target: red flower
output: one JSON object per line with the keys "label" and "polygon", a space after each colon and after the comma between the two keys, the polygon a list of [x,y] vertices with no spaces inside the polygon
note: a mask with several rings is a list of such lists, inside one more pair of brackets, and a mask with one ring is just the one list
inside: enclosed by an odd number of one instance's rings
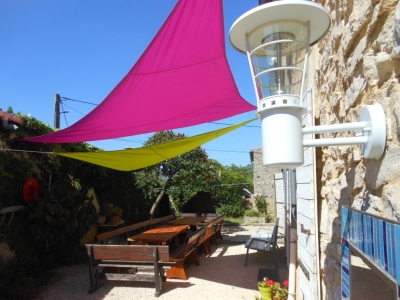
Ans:
{"label": "red flower", "polygon": [[274,282],[272,280],[268,280],[267,283],[268,286],[273,286]]}
{"label": "red flower", "polygon": [[289,286],[289,284],[288,280],[285,280],[283,283],[284,286],[287,287]]}

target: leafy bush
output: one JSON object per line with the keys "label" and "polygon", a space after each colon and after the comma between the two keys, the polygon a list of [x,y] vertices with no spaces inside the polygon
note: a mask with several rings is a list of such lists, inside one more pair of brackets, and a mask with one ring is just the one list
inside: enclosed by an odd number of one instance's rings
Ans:
{"label": "leafy bush", "polygon": [[241,187],[237,187],[233,186],[234,187],[222,187],[215,189],[215,193],[214,196],[218,202],[216,209],[216,213],[224,214],[225,216],[232,217],[242,217],[245,212],[245,200],[242,196],[241,192]]}
{"label": "leafy bush", "polygon": [[222,204],[218,207],[216,209],[216,213],[221,214],[232,217],[236,218],[237,217],[243,216],[244,212],[244,208],[239,205],[237,205],[234,203],[230,203],[228,204]]}
{"label": "leafy bush", "polygon": [[261,213],[265,215],[267,212],[267,204],[264,197],[258,195],[255,199],[255,204],[257,208],[257,210]]}

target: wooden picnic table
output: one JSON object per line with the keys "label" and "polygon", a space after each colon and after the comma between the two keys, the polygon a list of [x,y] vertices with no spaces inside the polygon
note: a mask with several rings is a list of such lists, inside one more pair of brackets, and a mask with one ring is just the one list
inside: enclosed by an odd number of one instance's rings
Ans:
{"label": "wooden picnic table", "polygon": [[184,232],[188,229],[188,225],[163,225],[156,228],[151,229],[139,234],[127,238],[128,243],[129,242],[155,243],[164,244],[171,240],[178,235]]}

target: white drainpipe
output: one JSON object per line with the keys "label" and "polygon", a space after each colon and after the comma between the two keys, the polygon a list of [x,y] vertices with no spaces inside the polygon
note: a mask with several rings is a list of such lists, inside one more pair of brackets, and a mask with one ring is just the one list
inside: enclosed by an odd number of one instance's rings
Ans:
{"label": "white drainpipe", "polygon": [[297,201],[296,188],[297,184],[296,179],[296,175],[294,169],[290,169],[289,173],[291,185],[290,193],[291,195],[291,202],[289,203],[290,207],[289,211],[290,215],[289,218],[290,222],[289,237],[289,247],[290,251],[289,256],[289,275],[288,300],[292,300],[296,299],[296,280],[297,258],[297,220],[296,222],[297,214]]}

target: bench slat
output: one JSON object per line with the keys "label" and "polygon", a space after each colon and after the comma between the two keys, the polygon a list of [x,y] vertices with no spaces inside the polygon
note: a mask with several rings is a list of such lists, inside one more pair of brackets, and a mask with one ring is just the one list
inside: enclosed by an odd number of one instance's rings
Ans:
{"label": "bench slat", "polygon": [[189,253],[195,250],[196,250],[196,245],[193,244],[188,247],[184,244],[170,253],[170,260],[173,261],[179,261],[184,259],[184,254],[186,250],[186,255],[191,254]]}
{"label": "bench slat", "polygon": [[[111,261],[109,262],[103,262],[98,264],[98,267],[113,267],[128,268],[132,268],[137,267],[143,269],[147,266],[153,262],[148,261],[131,263],[127,262],[119,262]],[[149,268],[154,270],[154,267],[149,267]]]}
{"label": "bench slat", "polygon": [[[131,261],[135,260],[148,261],[153,261],[153,256],[152,252],[154,246],[142,245],[95,245],[97,246],[92,248],[93,254],[93,259],[98,260],[118,260]],[[169,261],[169,250],[167,246],[164,247],[159,247],[158,250],[159,257],[161,261]]]}
{"label": "bench slat", "polygon": [[131,281],[136,281],[145,282],[154,281],[155,279],[154,273],[152,274],[139,274],[141,275],[135,274],[126,274],[108,273],[104,273],[106,279],[108,280],[112,280]]}

